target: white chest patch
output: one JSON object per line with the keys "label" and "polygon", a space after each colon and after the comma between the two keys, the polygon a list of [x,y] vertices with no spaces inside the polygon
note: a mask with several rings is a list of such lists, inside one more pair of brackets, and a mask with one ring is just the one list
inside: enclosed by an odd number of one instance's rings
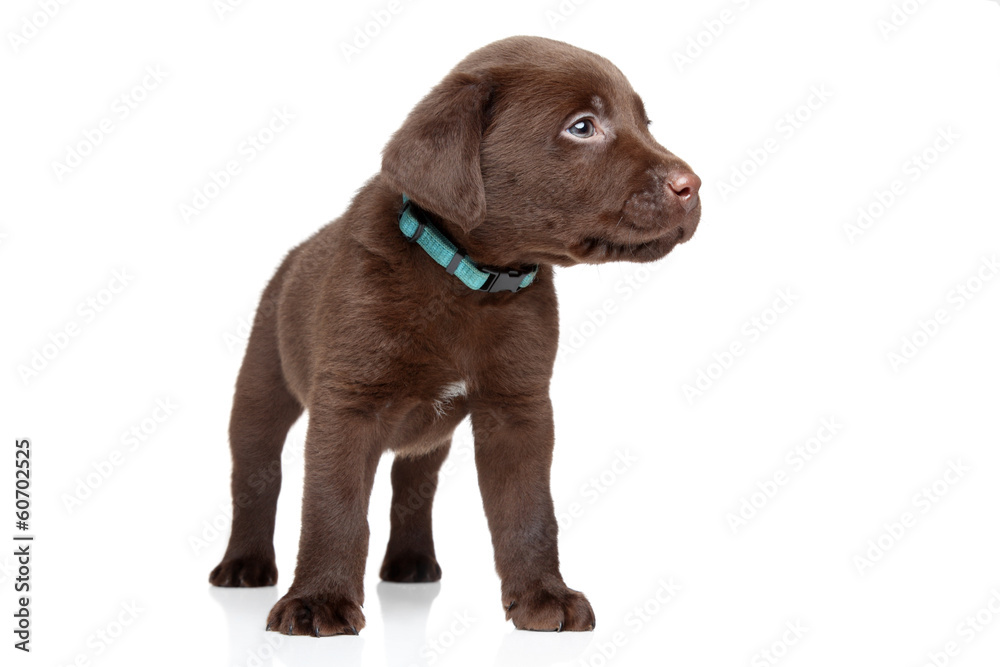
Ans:
{"label": "white chest patch", "polygon": [[467,395],[467,386],[465,380],[461,380],[446,385],[442,388],[440,394],[432,403],[433,408],[438,416],[443,416],[451,406],[454,399]]}

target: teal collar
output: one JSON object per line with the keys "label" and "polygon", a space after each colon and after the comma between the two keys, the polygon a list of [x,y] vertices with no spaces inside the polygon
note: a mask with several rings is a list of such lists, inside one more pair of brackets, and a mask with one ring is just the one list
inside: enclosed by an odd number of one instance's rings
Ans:
{"label": "teal collar", "polygon": [[530,285],[538,272],[537,265],[527,272],[517,270],[484,268],[478,265],[457,248],[454,244],[429,222],[425,214],[404,193],[403,198],[404,205],[399,215],[399,226],[406,239],[418,245],[438,264],[446,269],[447,273],[455,276],[471,289],[493,293],[504,291],[516,292]]}

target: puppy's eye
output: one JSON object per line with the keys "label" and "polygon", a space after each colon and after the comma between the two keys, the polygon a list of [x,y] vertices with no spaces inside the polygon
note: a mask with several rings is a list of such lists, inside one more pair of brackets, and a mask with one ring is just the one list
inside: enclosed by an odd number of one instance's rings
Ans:
{"label": "puppy's eye", "polygon": [[566,131],[575,137],[584,139],[592,137],[596,134],[596,129],[592,120],[588,119],[581,119],[569,127]]}

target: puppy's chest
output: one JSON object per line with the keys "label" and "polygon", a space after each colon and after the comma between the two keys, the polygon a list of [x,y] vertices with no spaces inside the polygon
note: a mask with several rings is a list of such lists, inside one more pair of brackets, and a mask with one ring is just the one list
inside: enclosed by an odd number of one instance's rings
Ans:
{"label": "puppy's chest", "polygon": [[446,415],[455,406],[456,400],[465,398],[468,394],[468,386],[466,381],[464,379],[453,381],[441,386],[436,396],[431,400],[430,404],[436,415],[440,417]]}
{"label": "puppy's chest", "polygon": [[[443,415],[456,405],[464,404],[464,400],[476,389],[489,388],[495,380],[503,381],[508,372],[516,372],[516,362],[512,362],[501,344],[497,344],[497,336],[502,337],[503,327],[486,317],[466,314],[456,310],[444,310],[431,319],[419,320],[404,334],[402,347],[404,351],[400,366],[401,373],[395,377],[402,379],[402,390],[418,397],[438,415]],[[426,317],[426,310],[420,317]]]}
{"label": "puppy's chest", "polygon": [[478,307],[463,300],[438,297],[432,297],[412,303],[400,327],[400,332],[416,356],[424,355],[438,359],[442,364],[458,369],[465,369],[489,358],[497,347],[495,343],[498,332],[510,330],[510,316],[499,308]]}
{"label": "puppy's chest", "polygon": [[537,387],[544,384],[551,373],[551,358],[538,352],[549,338],[555,339],[558,335],[557,325],[547,320],[531,302],[532,294],[512,294],[496,299],[449,297],[413,299],[405,316],[399,322],[395,351],[401,354],[399,369],[413,396],[430,405],[436,414],[444,412],[450,405],[461,406],[470,398],[486,393],[504,393],[517,386]]}

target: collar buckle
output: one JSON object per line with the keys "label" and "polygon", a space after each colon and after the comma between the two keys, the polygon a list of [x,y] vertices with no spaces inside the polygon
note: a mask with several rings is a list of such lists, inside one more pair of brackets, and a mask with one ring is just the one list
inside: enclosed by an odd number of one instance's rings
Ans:
{"label": "collar buckle", "polygon": [[527,274],[524,272],[516,270],[497,270],[488,268],[480,267],[480,270],[490,275],[486,281],[478,290],[490,293],[495,293],[504,291],[517,292],[521,289],[521,284]]}

